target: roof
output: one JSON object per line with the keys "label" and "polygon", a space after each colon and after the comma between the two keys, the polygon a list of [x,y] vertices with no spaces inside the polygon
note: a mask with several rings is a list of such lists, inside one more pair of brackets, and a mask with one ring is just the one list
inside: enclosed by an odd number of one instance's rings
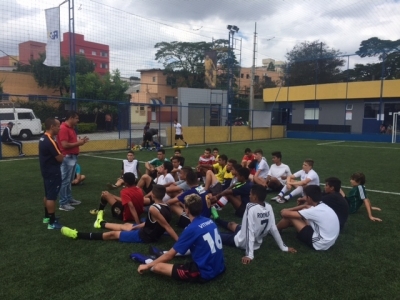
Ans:
{"label": "roof", "polygon": [[164,105],[162,101],[159,99],[150,99],[150,105],[159,106],[160,106]]}
{"label": "roof", "polygon": [[160,71],[164,71],[164,69],[157,68],[153,68],[151,69],[138,69],[137,72],[142,72],[140,73],[145,72],[149,72]]}

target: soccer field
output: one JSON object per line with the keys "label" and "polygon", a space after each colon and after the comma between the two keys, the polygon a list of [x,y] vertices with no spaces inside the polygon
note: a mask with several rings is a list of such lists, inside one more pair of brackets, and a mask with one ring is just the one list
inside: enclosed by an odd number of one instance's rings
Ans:
{"label": "soccer field", "polygon": [[[128,255],[132,252],[148,253],[148,244],[123,244],[112,241],[92,241],[67,239],[57,230],[46,230],[47,226],[42,224],[43,210],[43,186],[37,158],[29,158],[0,161],[1,179],[1,205],[0,216],[3,225],[0,230],[1,274],[0,299],[239,299],[398,299],[400,294],[399,242],[400,204],[400,146],[396,144],[281,139],[264,141],[193,146],[181,150],[187,165],[194,166],[206,147],[218,147],[221,153],[240,161],[245,147],[262,148],[269,164],[271,164],[271,151],[282,151],[282,161],[290,166],[292,172],[300,170],[304,159],[311,158],[315,161],[314,167],[323,183],[325,178],[335,176],[340,178],[347,193],[349,185],[349,176],[356,171],[364,172],[367,180],[366,187],[372,205],[380,207],[382,212],[373,211],[374,216],[381,218],[384,222],[374,223],[369,220],[364,207],[350,217],[335,245],[327,251],[321,252],[312,251],[296,239],[294,228],[284,231],[282,237],[285,244],[299,250],[296,254],[282,253],[271,236],[267,237],[259,250],[255,251],[255,260],[249,265],[242,265],[241,258],[244,252],[235,248],[224,247],[227,271],[214,281],[204,284],[189,284],[179,282],[150,273],[140,275],[136,272],[138,264],[129,260]],[[87,177],[84,185],[73,187],[73,197],[83,202],[73,212],[57,211],[61,224],[86,232],[100,230],[92,228],[95,218],[88,211],[98,207],[100,194],[108,182],[114,182],[120,173],[121,162],[126,156],[126,151],[118,152],[84,154],[78,158],[83,172]],[[293,201],[282,205],[268,201],[274,194],[266,199],[273,207],[278,222],[281,208],[295,206]],[[223,219],[241,222],[234,216],[232,207],[228,206],[220,214]],[[142,162],[156,156],[156,152],[136,152],[136,158]],[[157,246],[163,249],[168,250],[173,244],[173,240],[165,235]],[[105,211],[105,220],[112,221],[108,206]],[[175,226],[178,217],[174,217],[172,223],[178,234],[182,231]],[[185,262],[191,258],[175,258],[173,262]],[[173,156],[173,149],[166,149],[167,157]]]}

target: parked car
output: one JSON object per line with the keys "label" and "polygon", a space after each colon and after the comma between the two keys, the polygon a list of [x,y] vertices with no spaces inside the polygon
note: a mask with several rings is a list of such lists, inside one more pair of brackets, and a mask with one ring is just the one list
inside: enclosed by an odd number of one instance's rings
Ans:
{"label": "parked car", "polygon": [[0,108],[1,133],[10,121],[14,124],[11,134],[25,140],[29,139],[33,136],[43,134],[41,120],[36,117],[32,109],[22,108]]}

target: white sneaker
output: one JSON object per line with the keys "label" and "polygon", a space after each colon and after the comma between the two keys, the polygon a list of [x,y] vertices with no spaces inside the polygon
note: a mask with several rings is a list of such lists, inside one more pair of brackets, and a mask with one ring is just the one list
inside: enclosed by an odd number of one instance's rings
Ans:
{"label": "white sneaker", "polygon": [[59,210],[67,211],[71,211],[75,209],[74,207],[69,204],[65,204],[67,205],[60,205]]}
{"label": "white sneaker", "polygon": [[188,142],[187,144],[186,142],[186,148],[190,147],[189,146]]}
{"label": "white sneaker", "polygon": [[284,199],[287,201],[290,200],[291,196],[290,198],[290,195],[286,195],[285,197],[284,195]]}
{"label": "white sneaker", "polygon": [[277,203],[282,204],[286,203],[288,201],[284,198],[280,198],[276,200]]}
{"label": "white sneaker", "polygon": [[278,194],[277,196],[276,196],[272,198],[271,197],[271,201],[275,201],[279,199],[280,198]]}

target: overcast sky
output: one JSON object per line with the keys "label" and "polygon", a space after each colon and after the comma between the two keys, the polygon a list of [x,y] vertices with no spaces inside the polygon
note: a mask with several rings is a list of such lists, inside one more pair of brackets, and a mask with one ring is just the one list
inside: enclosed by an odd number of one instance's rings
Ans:
{"label": "overcast sky", "polygon": [[[257,65],[261,65],[262,59],[271,58],[278,60],[285,60],[285,54],[297,44],[306,41],[323,41],[330,47],[350,55],[358,50],[361,41],[376,36],[382,39],[400,40],[400,0],[239,0],[75,0],[75,32],[85,35],[86,40],[110,45],[110,65],[112,70],[118,68],[123,76],[139,75],[136,71],[143,68],[163,67],[154,58],[155,51],[154,44],[163,41],[212,41],[212,39],[228,38],[227,24],[239,26],[239,32],[234,36],[242,41],[242,66],[249,67],[252,61],[253,38],[255,21],[257,24]],[[46,42],[46,34],[44,9],[59,5],[63,1],[49,0],[0,0],[0,19],[3,29],[0,33],[0,50],[10,55],[18,55],[18,43],[28,40]],[[64,4],[61,8],[61,28],[63,32],[68,31],[68,5]],[[350,67],[357,63],[365,63],[378,60],[377,58],[365,59],[354,56],[350,58]]]}

